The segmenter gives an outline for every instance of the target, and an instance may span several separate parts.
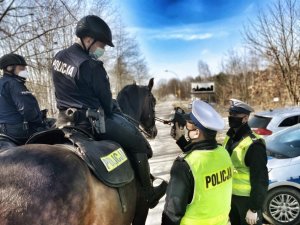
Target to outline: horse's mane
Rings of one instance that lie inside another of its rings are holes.
[[[117,97],[117,100],[123,112],[134,117],[138,114],[138,110],[140,99],[140,91],[141,87],[135,84],[131,84],[124,87],[119,93]]]

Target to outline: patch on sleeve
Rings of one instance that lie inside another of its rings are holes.
[[[28,91],[22,91],[21,94],[24,95],[33,95],[32,92]]]

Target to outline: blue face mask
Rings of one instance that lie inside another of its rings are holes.
[[[94,52],[90,52],[91,57],[92,57],[97,60],[102,56],[103,56],[103,55],[105,51],[105,49],[99,47],[98,46]]]

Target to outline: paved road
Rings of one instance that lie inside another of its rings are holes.
[[[150,159],[150,168],[153,175],[160,177],[166,180],[169,180],[169,175],[171,167],[173,162],[176,158],[181,152],[177,146],[174,139],[170,135],[170,126],[163,124],[159,122],[155,122],[158,130],[158,136],[153,140],[149,141],[152,147],[154,154],[152,159]],[[157,225],[161,223],[161,216],[163,209],[165,200],[164,202],[165,195],[160,201],[158,205],[154,209],[150,210],[149,215],[147,219],[146,225]],[[165,119],[169,119],[170,115],[172,111],[174,102],[170,101],[166,101],[168,102],[158,103],[156,107],[156,116]]]

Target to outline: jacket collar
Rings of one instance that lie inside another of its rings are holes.
[[[217,144],[216,140],[203,140],[205,141],[201,141],[194,143],[190,143],[186,146],[185,146],[183,151],[186,153],[187,152],[194,150],[211,150],[217,148],[218,144]]]
[[[5,73],[4,72],[3,77],[11,78],[17,80],[19,82],[25,83],[26,82],[26,78],[24,78],[14,74]]]

